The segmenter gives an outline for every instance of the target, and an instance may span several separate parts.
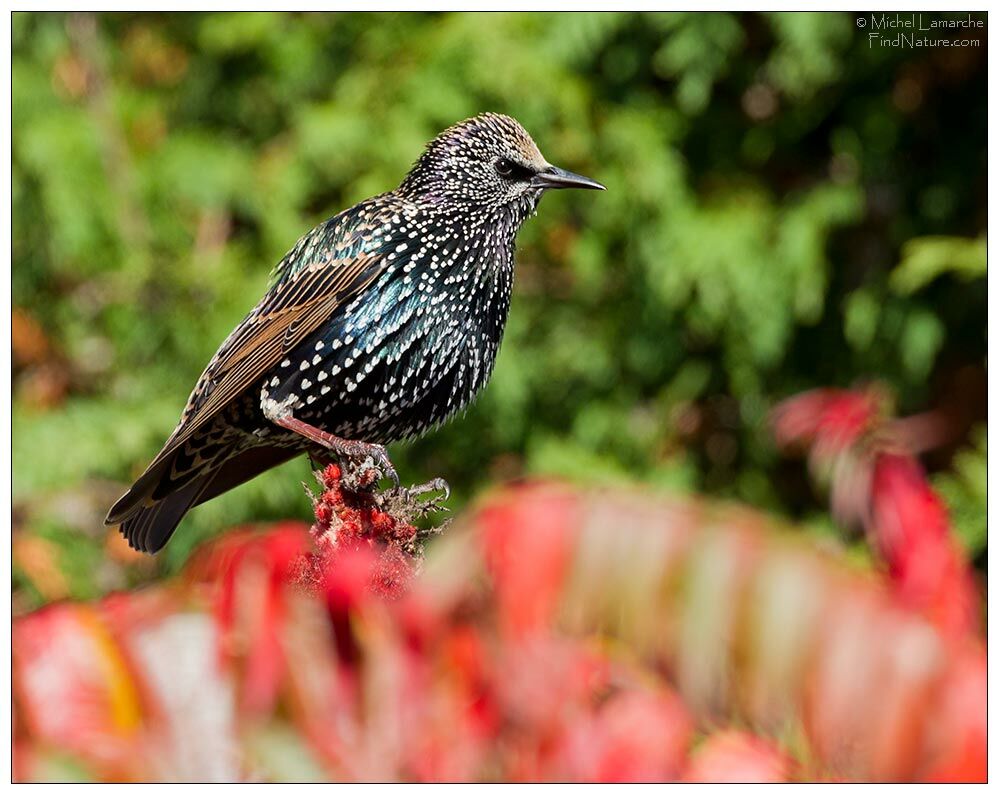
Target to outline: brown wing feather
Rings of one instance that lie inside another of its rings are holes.
[[[256,382],[292,348],[330,318],[340,304],[350,300],[382,272],[384,264],[380,250],[364,250],[372,241],[371,230],[381,222],[382,216],[396,211],[390,205],[375,207],[382,197],[375,197],[367,208],[359,205],[321,225],[302,238],[276,269],[278,281],[224,342],[202,374],[188,401],[180,422],[159,453],[129,490],[112,508],[105,521],[111,524],[123,521],[155,503],[152,493],[171,466],[175,454],[228,404]]]
[[[347,260],[329,262],[305,269],[269,293],[226,340],[199,380],[180,423],[150,467],[154,466],[184,443],[196,430],[213,417],[228,403],[279,362],[282,356],[311,333],[333,313],[337,306],[369,284],[381,271],[380,256],[360,255]]]

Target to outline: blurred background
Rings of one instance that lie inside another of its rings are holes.
[[[109,505],[148,462],[173,428],[194,381],[221,341],[265,291],[270,269],[307,229],[354,202],[396,186],[428,140],[450,124],[487,109],[521,120],[551,161],[604,182],[605,195],[550,195],[519,236],[516,284],[508,328],[492,383],[465,416],[424,440],[390,449],[404,482],[443,476],[452,484],[455,510],[494,484],[527,475],[555,475],[584,483],[640,482],[655,490],[694,492],[745,502],[797,521],[808,532],[865,557],[866,545],[837,532],[802,463],[777,454],[766,419],[774,403],[800,390],[877,380],[887,385],[901,415],[932,411],[938,427],[924,461],[966,549],[981,571],[985,567],[986,29],[961,32],[980,45],[957,48],[872,48],[851,14],[15,14],[13,18],[13,549],[15,613],[64,597],[90,598],[174,572],[198,543],[242,522],[311,515],[299,482],[312,480],[302,458],[195,510],[157,560],[134,556],[101,522]]]

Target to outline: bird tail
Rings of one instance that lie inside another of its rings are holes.
[[[120,531],[133,549],[152,554],[159,551],[165,545],[184,516],[214,477],[216,471],[211,471],[195,477],[180,489],[149,505],[141,505],[120,522]],[[117,523],[112,520],[108,524]]]
[[[172,475],[175,455],[157,458],[126,494],[112,506],[105,521],[106,525],[120,525],[120,530],[132,548],[152,554],[163,548],[186,513],[195,506],[237,486],[266,470],[278,465],[299,453],[297,449],[260,446],[240,451],[236,447],[227,446],[216,453],[206,462],[202,457],[200,466],[187,470],[182,476]]]
[[[228,450],[220,450],[208,459],[198,458],[193,461],[179,450],[158,456],[134,484],[111,508],[105,520],[106,525],[120,525],[120,530],[132,548],[153,554],[163,547],[183,517],[209,485],[217,471],[216,461],[228,457]]]

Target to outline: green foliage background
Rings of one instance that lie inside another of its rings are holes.
[[[774,452],[764,420],[774,401],[804,389],[878,377],[894,388],[901,413],[959,404],[962,430],[931,463],[972,552],[984,549],[984,427],[986,160],[986,32],[976,48],[871,48],[852,14],[102,14],[94,16],[16,13],[13,17],[13,119],[14,475],[15,537],[43,540],[14,572],[22,606],[53,598],[44,581],[48,554],[73,596],[90,596],[174,569],[199,541],[239,522],[308,514],[298,481],[309,479],[306,461],[293,462],[193,512],[158,563],[113,564],[100,521],[110,501],[145,465],[172,429],[189,390],[219,342],[263,293],[271,266],[314,224],[358,200],[396,186],[425,143],[444,127],[485,109],[509,113],[525,123],[551,161],[601,180],[606,194],[550,195],[520,235],[517,280],[508,330],[492,383],[467,415],[429,438],[392,450],[405,481],[444,475],[455,488],[455,508],[492,483],[526,475],[558,475],[590,482],[624,480],[739,499],[824,526],[822,497],[809,490],[801,462],[786,462]],[[35,347],[17,345],[24,327]]]

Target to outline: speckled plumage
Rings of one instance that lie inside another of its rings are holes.
[[[119,523],[131,546],[148,551],[160,549],[188,509],[297,454],[318,452],[316,442],[283,426],[278,415],[346,439],[371,444],[385,444],[423,434],[469,404],[491,376],[512,297],[514,237],[525,219],[533,213],[545,188],[602,186],[549,165],[521,124],[506,116],[486,113],[451,127],[431,142],[398,189],[365,201],[329,219],[304,236],[278,265],[268,293],[223,343],[197,383],[174,434],[129,492],[110,511],[107,523]]]

